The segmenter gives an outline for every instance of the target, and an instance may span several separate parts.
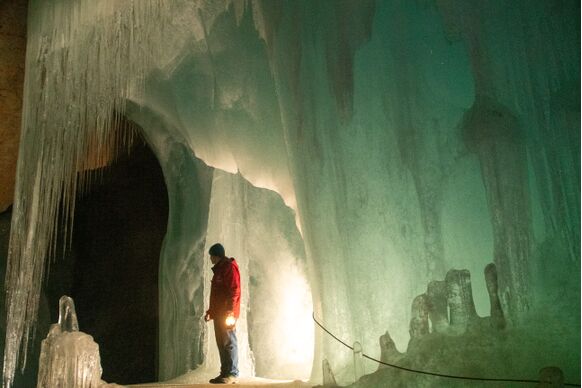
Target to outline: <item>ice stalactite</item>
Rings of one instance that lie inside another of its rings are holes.
[[[430,61],[432,66],[443,65],[432,52],[427,53],[416,48],[414,42],[427,33],[418,27],[416,21],[420,14],[424,19],[431,15],[419,5],[411,7],[406,1],[395,1],[386,5],[393,16],[386,23],[387,36],[386,41],[389,77],[391,82],[387,84],[382,99],[388,125],[394,128],[398,151],[402,165],[411,175],[417,197],[423,236],[423,254],[421,258],[414,258],[425,268],[424,279],[427,281],[444,276],[446,265],[441,215],[442,211],[442,195],[454,160],[459,157],[457,148],[447,138],[454,124],[450,120],[451,113],[456,109],[452,102],[435,100],[431,87],[425,78],[424,70],[425,62]]]
[[[540,197],[540,203],[545,231],[544,251],[556,257],[551,262],[559,261],[563,267],[580,264],[580,203],[579,199],[580,185],[580,132],[571,129],[580,127],[580,58],[579,54],[580,25],[572,20],[571,15],[579,12],[580,4],[575,1],[547,2],[534,6],[524,3],[517,9],[523,17],[522,29],[518,33],[527,40],[521,57],[528,70],[529,89],[523,89],[519,96],[528,110],[528,114],[533,124],[529,132],[532,142],[530,154],[535,173],[535,186]],[[552,273],[555,278],[564,274],[555,274],[555,264],[544,263],[539,270],[544,274]]]
[[[530,307],[531,291],[529,259],[532,241],[527,169],[527,156],[518,121],[511,112],[486,97],[478,95],[473,106],[464,119],[463,128],[466,145],[479,156],[490,211],[494,234],[494,252],[496,264],[508,272],[502,280],[502,300],[514,319],[519,319],[519,314],[528,311]]]
[[[145,78],[155,68],[163,67],[177,55],[176,50],[183,45],[183,37],[202,39],[203,35],[199,15],[206,17],[206,25],[212,27],[212,17],[225,11],[229,1],[217,4],[158,1],[120,2],[114,1],[75,1],[62,0],[52,2],[32,1],[30,5],[26,71],[22,129],[7,275],[7,296],[8,316],[4,370],[4,385],[11,386],[19,354],[26,360],[27,344],[35,325],[40,290],[48,257],[54,257],[56,227],[59,216],[66,220],[67,228],[59,232],[69,237],[74,213],[75,193],[87,183],[83,171],[106,164],[124,147],[129,147],[132,140],[116,130],[119,116],[125,112],[125,101],[131,96],[139,96],[143,91]],[[179,28],[185,21],[187,17],[191,29],[179,33]]]
[[[531,4],[525,2],[517,4],[515,12],[521,17],[522,22],[515,34],[525,42],[519,57],[520,61],[516,66],[524,65],[527,69],[528,88],[522,89],[518,96],[531,115],[532,128],[528,131],[532,139],[532,162],[536,171],[537,187],[542,198],[542,209],[548,233],[561,235],[572,249],[569,254],[572,261],[576,262],[579,258],[579,239],[570,240],[573,235],[579,235],[579,229],[572,228],[572,214],[579,214],[579,197],[573,198],[572,194],[580,189],[580,175],[573,172],[580,169],[579,147],[580,133],[571,129],[580,125],[580,58],[578,54],[580,35],[580,25],[570,17],[579,11],[581,5],[575,1],[556,1]]]
[[[502,289],[518,280],[510,291],[510,307],[505,294],[501,301],[515,319],[536,302],[533,287],[557,287],[549,284],[561,277],[567,284],[578,283],[559,270],[570,265],[579,266],[579,238],[571,238],[579,235],[579,198],[570,196],[580,191],[579,166],[579,131],[572,129],[579,127],[580,59],[573,56],[579,45],[579,25],[570,16],[580,11],[577,1],[543,2],[516,2],[511,5],[495,1],[488,4],[442,0],[437,2],[442,13],[451,39],[464,41],[470,57],[476,92],[474,105],[465,118],[465,125],[470,115],[481,115],[472,119],[474,124],[489,125],[489,129],[477,137],[477,126],[473,125],[471,138],[481,143],[479,152],[474,142],[468,145],[479,155],[488,196],[495,236],[496,260],[500,267],[512,268],[499,279]],[[549,283],[534,277],[555,278]],[[541,216],[536,214],[539,205]],[[546,256],[552,256],[551,264]]]
[[[480,158],[484,181],[487,192],[494,233],[495,248],[495,262],[502,268],[509,270],[508,278],[502,279],[502,300],[511,313],[513,318],[518,319],[520,314],[529,310],[531,294],[530,285],[530,268],[528,262],[532,242],[529,195],[527,190],[528,184],[525,146],[522,145],[521,132],[517,119],[506,109],[493,103],[487,98],[477,97],[475,104],[468,113],[463,124],[468,145],[477,152]]]
[[[8,317],[3,375],[5,385],[11,386],[19,353],[26,360],[27,345],[36,321],[40,289],[44,276],[47,257],[54,256],[56,226],[59,217],[63,217],[69,226],[63,233],[68,236],[73,220],[76,189],[84,183],[84,177],[76,173],[91,167],[89,155],[93,155],[102,164],[111,159],[118,148],[132,141],[119,136],[120,132],[115,132],[115,112],[123,112],[123,99],[132,88],[139,88],[139,82],[151,65],[150,41],[155,41],[161,29],[145,29],[138,21],[159,18],[162,25],[166,19],[154,1],[124,3],[119,10],[111,6],[111,2],[59,1],[48,3],[32,1],[30,7],[22,128],[13,219],[6,280]],[[94,25],[91,29],[83,28],[88,24]]]
[[[356,245],[349,245],[350,237],[355,231],[341,218],[348,212],[357,212],[351,205],[357,203],[365,206],[365,194],[351,191],[347,170],[344,143],[352,117],[353,103],[353,64],[355,51],[369,39],[369,24],[374,14],[374,3],[366,1],[355,6],[349,2],[302,3],[299,7],[285,1],[281,12],[284,16],[278,21],[276,38],[267,46],[272,55],[271,66],[278,96],[286,148],[297,201],[297,209],[310,268],[316,315],[333,317],[332,325],[344,334],[363,330],[358,325],[358,315],[370,313],[355,301],[350,290],[361,289],[364,269],[353,271],[349,263],[356,255]],[[319,29],[316,20],[332,15],[328,29]],[[342,364],[352,364],[350,354],[336,353],[336,360],[343,359]],[[333,344],[322,338],[323,348],[333,352]],[[314,196],[320,197],[321,201],[313,201]],[[314,371],[318,376],[321,371],[317,367]],[[345,41],[337,41],[337,37],[344,37]],[[346,285],[339,289],[338,284]],[[351,373],[344,369],[343,374]]]
[[[439,2],[449,29],[461,35],[456,37],[464,40],[470,60],[475,86],[475,98],[472,106],[465,115],[461,124],[463,139],[469,150],[477,154],[479,159],[493,228],[495,262],[502,270],[504,277],[500,279],[503,303],[510,312],[513,319],[518,320],[519,316],[530,309],[531,297],[531,269],[528,263],[532,245],[532,231],[526,145],[524,131],[516,112],[503,105],[503,89],[497,76],[491,48],[483,37],[490,20],[481,16],[485,11],[482,5],[451,1]],[[499,12],[499,5],[492,8],[492,14]]]

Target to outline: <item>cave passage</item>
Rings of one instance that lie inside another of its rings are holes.
[[[121,157],[110,166],[94,172],[93,182],[87,194],[79,196],[75,214],[71,248],[63,261],[59,260],[52,266],[47,291],[52,322],[58,322],[58,301],[61,295],[69,295],[74,299],[79,322],[80,330],[93,336],[99,346],[104,380],[121,384],[151,382],[157,380],[158,292],[158,275],[159,255],[166,228],[168,209],[167,195],[161,168],[149,147],[142,142],[137,142],[129,154]]]

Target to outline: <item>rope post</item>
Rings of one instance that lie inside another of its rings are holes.
[[[362,346],[357,340],[353,345],[354,370],[354,374],[355,382],[356,382],[364,375],[363,360],[363,351]]]

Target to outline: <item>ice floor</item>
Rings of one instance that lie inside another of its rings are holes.
[[[289,380],[274,380],[255,377],[253,378],[241,378],[236,385],[248,387],[256,387],[265,388],[269,387],[286,388],[303,388],[312,387],[308,383],[298,380],[293,381]],[[151,387],[160,388],[182,388],[195,387],[199,388],[206,387],[217,387],[222,385],[208,384],[185,384],[163,383],[154,383],[150,384],[129,385],[128,387],[142,388],[153,388]]]

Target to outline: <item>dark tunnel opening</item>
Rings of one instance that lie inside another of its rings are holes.
[[[47,287],[51,322],[58,322],[58,299],[63,295],[70,295],[75,301],[80,330],[91,335],[99,346],[104,380],[121,384],[157,381],[158,339],[158,276],[159,256],[167,225],[168,213],[168,198],[162,170],[150,148],[143,141],[137,141],[130,152],[103,169],[92,172],[92,183],[87,193],[78,196],[75,212],[71,246],[64,260],[57,259],[57,263],[52,266]]]

